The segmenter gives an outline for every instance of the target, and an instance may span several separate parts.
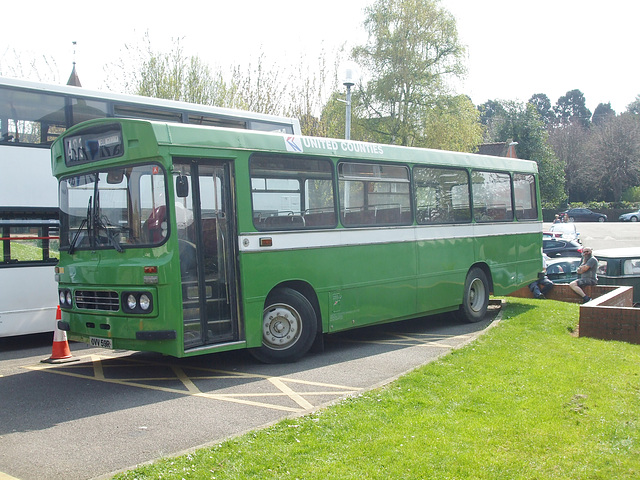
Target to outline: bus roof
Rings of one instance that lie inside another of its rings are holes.
[[[537,173],[537,165],[535,161],[458,152],[372,143],[350,140],[315,137],[219,128],[211,129],[209,134],[203,134],[199,126],[153,122],[149,122],[153,127],[158,144],[206,147],[214,148],[219,147],[247,150],[266,151],[277,153],[292,153],[338,157],[360,158],[369,160],[392,161],[458,166]]]
[[[146,107],[155,107],[159,109],[205,113],[232,119],[244,120],[249,119],[257,121],[283,123],[292,125],[295,132],[300,132],[299,120],[295,118],[244,111],[235,109],[225,108],[164,99],[135,95],[114,93],[105,91],[88,90],[83,87],[50,84],[6,77],[0,77],[0,86],[18,89],[23,89],[50,94],[51,93],[95,100],[106,100],[125,104],[138,105]]]
[[[69,129],[55,141],[52,147],[52,164],[54,176],[68,170],[63,163],[55,159],[63,155],[61,139],[78,134],[82,129],[104,124],[121,123],[126,131],[128,126],[138,125],[134,130],[139,134],[155,136],[155,143],[159,146],[188,147],[210,149],[224,149],[321,156],[379,161],[464,167],[500,171],[513,171],[536,174],[538,171],[536,162],[527,160],[448,151],[380,144],[348,140],[254,131],[219,127],[203,127],[195,125],[132,119],[119,119],[108,118],[92,120],[75,126]],[[89,164],[84,164],[71,168],[72,171],[84,170]],[[152,151],[157,152],[152,145],[146,144],[145,149],[147,155]]]

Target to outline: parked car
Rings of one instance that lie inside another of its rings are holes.
[[[577,242],[560,238],[548,238],[547,236],[543,236],[543,253],[547,254],[550,258],[563,257],[580,257],[582,254],[582,245]]]
[[[582,261],[582,257],[560,257],[548,261],[546,273],[547,277],[555,283],[569,283],[578,277],[577,269]]]
[[[594,256],[598,259],[598,284],[603,285],[612,285],[633,286],[633,300],[634,304],[640,303],[640,247],[629,247],[627,248],[619,248],[600,250],[594,252]]]
[[[560,238],[575,241],[581,243],[578,232],[574,223],[557,223],[551,225],[548,232],[542,232],[553,238]]]
[[[621,221],[626,221],[637,222],[640,218],[640,208],[638,211],[622,214],[620,215],[618,220]]]
[[[565,214],[570,222],[579,221],[594,221],[603,222],[607,221],[607,215],[591,211],[590,209],[584,208],[573,208],[565,211],[560,214],[561,216]]]

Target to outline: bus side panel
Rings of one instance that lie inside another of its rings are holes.
[[[365,246],[356,246],[339,248],[335,271],[329,274],[329,282],[331,290],[331,311],[329,321],[330,332],[403,318],[416,315],[416,279],[417,269],[414,242],[405,242],[392,244],[380,244]]]
[[[247,340],[249,346],[259,346],[262,342],[260,325],[265,298],[274,287],[285,282],[300,281],[310,284],[316,293],[323,311],[329,313],[329,318],[322,318],[324,327],[328,324],[327,332],[331,332],[415,315],[415,278],[416,274],[415,245],[411,242],[401,243],[319,248],[241,254],[241,273]]]
[[[0,320],[0,337],[46,332],[54,331],[57,299],[57,285],[54,279],[54,266],[48,266],[36,266],[9,268],[0,268]]]
[[[511,290],[516,281],[517,275],[517,267],[518,235],[505,235],[483,236],[475,239],[476,257],[478,261],[486,262],[490,270],[493,282],[493,293],[496,295],[502,295]]]
[[[468,238],[429,240],[417,242],[417,250],[419,275],[418,280],[417,308],[418,312],[426,312],[451,307],[456,307],[462,303],[463,287],[468,269],[474,262],[473,240]]]
[[[542,238],[541,233],[533,233],[529,234],[522,234],[518,236],[518,276],[516,284],[509,292],[505,292],[504,294],[510,293],[515,290],[532,282],[537,279],[537,274],[543,270],[541,251],[542,245]]]

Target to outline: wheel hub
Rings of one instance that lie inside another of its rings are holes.
[[[264,313],[263,322],[263,340],[270,348],[279,349],[287,348],[291,345],[296,342],[299,337],[301,329],[301,322],[300,317],[297,312],[290,307],[280,306],[275,306]]]

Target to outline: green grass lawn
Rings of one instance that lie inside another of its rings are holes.
[[[182,457],[165,459],[116,476],[121,479],[392,479],[640,479],[640,346],[572,336],[578,322],[578,305],[557,302],[507,298],[500,323],[476,341],[406,375],[384,387],[345,400],[332,407],[269,427]]]

